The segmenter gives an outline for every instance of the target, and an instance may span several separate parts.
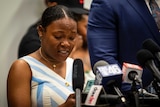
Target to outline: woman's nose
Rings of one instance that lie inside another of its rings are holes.
[[[70,45],[69,41],[65,40],[61,42],[61,45],[64,46],[70,46]]]

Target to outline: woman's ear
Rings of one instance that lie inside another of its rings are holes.
[[[40,41],[41,41],[44,31],[44,29],[40,24],[37,28],[37,33],[38,31]]]

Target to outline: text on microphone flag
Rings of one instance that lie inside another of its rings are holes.
[[[102,75],[107,77],[108,76],[117,75],[122,74],[122,70],[120,68],[117,64],[112,64],[108,65],[102,66],[97,67],[98,70]]]

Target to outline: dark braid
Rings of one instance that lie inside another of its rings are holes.
[[[76,21],[72,13],[66,6],[61,5],[57,5],[55,6],[49,7],[46,9],[45,10],[42,15],[41,22],[42,27],[45,28],[50,24],[51,24],[51,22],[61,19],[65,17],[66,17],[65,14],[68,15],[66,16]]]

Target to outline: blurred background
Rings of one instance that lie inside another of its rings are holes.
[[[6,86],[6,82],[9,69],[13,61],[17,59],[19,42],[20,42],[21,39],[26,32],[29,26],[38,20],[38,19],[41,15],[44,9],[46,8],[44,4],[44,0],[10,0],[12,1],[4,0],[0,0],[0,107],[7,107],[7,101]],[[92,0],[84,0],[84,7],[89,9],[90,8],[90,4]]]

